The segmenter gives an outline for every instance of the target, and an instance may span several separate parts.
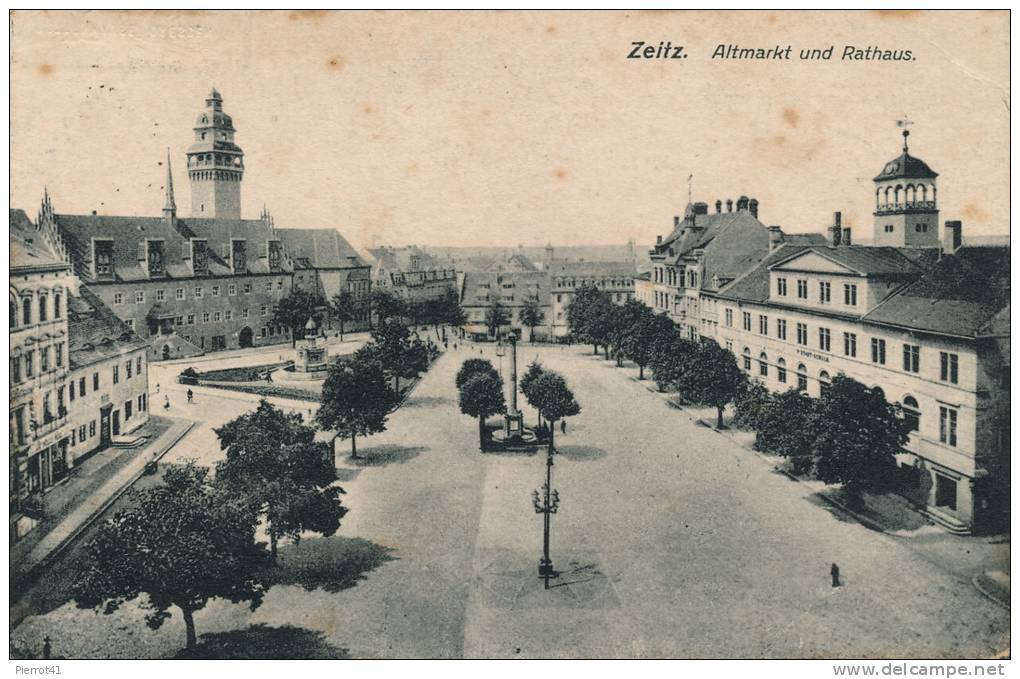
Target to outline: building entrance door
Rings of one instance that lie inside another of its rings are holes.
[[[226,348],[225,336],[212,336],[211,341],[212,350],[215,351],[222,350]]]
[[[245,327],[239,332],[238,339],[240,348],[248,348],[253,346],[253,330],[249,327]]]
[[[102,450],[108,448],[111,442],[111,417],[112,405],[108,405],[101,408],[100,425],[100,440],[99,449]]]
[[[936,473],[935,503],[936,507],[943,507],[955,511],[957,507],[957,482],[949,477]]]
[[[120,435],[120,411],[115,409],[112,413],[112,435]]]

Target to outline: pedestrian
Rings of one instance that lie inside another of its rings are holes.
[[[566,419],[562,419],[561,422],[560,429],[561,427],[561,434],[565,435],[566,431]]]
[[[44,637],[43,654],[43,659],[50,659],[51,657],[52,646],[51,645],[51,639],[48,635]]]
[[[169,396],[165,396],[164,406],[164,410],[169,410],[170,406]]]
[[[158,383],[156,383],[156,392],[157,394],[160,393],[160,384]]]
[[[189,388],[186,393],[187,397],[187,403],[190,404],[193,402],[193,391]]]
[[[832,580],[832,587],[840,587],[840,570],[837,564],[833,563],[831,567],[830,572]]]

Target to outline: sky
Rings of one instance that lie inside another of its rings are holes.
[[[481,246],[647,243],[668,232],[689,198],[710,203],[746,195],[760,200],[760,219],[790,232],[822,231],[840,210],[860,242],[872,231],[873,178],[901,149],[897,119],[912,120],[910,150],[939,173],[940,220],[962,219],[965,236],[1009,234],[1009,40],[1007,12],[353,12],[16,12],[11,14],[11,204],[35,216],[45,186],[58,213],[160,215],[169,147],[180,216],[191,210],[184,154],[210,88],[220,90],[246,156],[241,213],[252,219],[267,205],[278,227],[337,228],[358,246],[415,244]],[[792,45],[790,62],[711,59],[720,44],[767,48]],[[627,59],[633,41],[667,41],[684,46],[685,59]],[[839,58],[845,45],[912,51],[912,61],[844,61]],[[799,61],[799,49],[834,46],[830,61]]]

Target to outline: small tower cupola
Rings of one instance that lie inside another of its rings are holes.
[[[171,164],[170,152],[168,147],[167,152],[167,173],[165,190],[166,196],[163,212],[164,218],[169,225],[173,226],[176,220],[176,207],[173,183]]]
[[[187,166],[192,196],[192,218],[240,219],[240,187],[244,170],[244,152],[234,141],[235,130],[231,116],[223,112],[223,98],[214,88],[205,99],[205,108],[196,118],[194,126],[194,141],[187,151],[188,162]]]
[[[886,163],[882,170],[873,180],[875,186],[874,245],[906,247],[936,247],[938,243],[937,174],[921,159],[910,155],[908,143],[910,122],[905,119],[897,122],[903,129],[903,147],[900,155]]]

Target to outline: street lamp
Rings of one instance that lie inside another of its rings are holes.
[[[551,448],[547,455],[547,464],[546,481],[541,490],[535,490],[532,495],[533,505],[536,513],[544,514],[543,551],[543,555],[539,563],[539,577],[544,578],[544,588],[549,589],[549,579],[559,576],[554,569],[550,554],[550,525],[551,515],[557,512],[560,501],[558,490],[551,490],[551,473],[553,462]]]

